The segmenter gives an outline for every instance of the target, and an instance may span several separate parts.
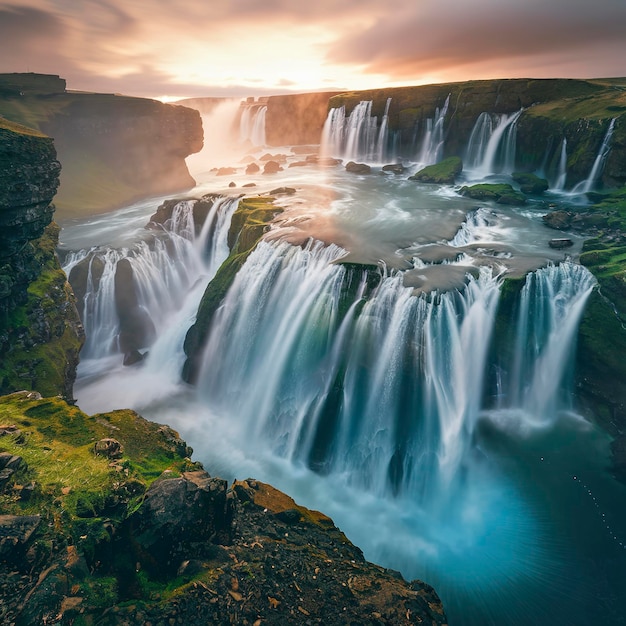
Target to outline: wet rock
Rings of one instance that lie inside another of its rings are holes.
[[[539,177],[532,173],[516,172],[512,174],[512,179],[520,185],[520,189],[522,193],[534,195],[542,194],[549,188],[549,184],[547,180]]]
[[[216,174],[218,176],[226,176],[236,174],[237,171],[236,168],[230,167],[222,167],[217,169]]]
[[[132,351],[125,353],[123,361],[123,366],[131,366],[138,363],[142,362],[145,358],[148,353],[142,353],[137,350],[132,350]]]
[[[249,175],[258,173],[260,170],[260,166],[255,163],[250,163],[246,168],[245,173]]]
[[[274,189],[269,192],[270,195],[292,195],[296,193],[296,189],[295,188],[287,187],[280,187],[275,189]]]
[[[283,169],[277,161],[271,160],[265,163],[263,170],[263,174],[273,174],[279,172]]]
[[[573,241],[568,238],[557,238],[555,239],[551,239],[548,243],[551,248],[556,249],[560,249],[567,248],[573,246]]]
[[[371,173],[371,167],[364,163],[358,163],[351,161],[346,164],[345,168],[347,172],[358,174],[367,174]]]
[[[450,157],[438,163],[424,168],[409,178],[409,180],[425,183],[434,184],[453,184],[463,169],[462,160],[458,157]]]
[[[543,223],[548,227],[559,230],[564,230],[569,228],[572,223],[573,215],[571,212],[563,210],[556,210],[542,216]]]
[[[228,186],[230,188],[234,188],[236,187],[236,183],[233,181],[231,181]]]
[[[388,164],[383,166],[382,169],[383,172],[389,172],[398,175],[404,173],[406,169],[401,163],[396,163],[398,164]]]

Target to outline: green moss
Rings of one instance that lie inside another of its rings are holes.
[[[7,351],[0,365],[0,394],[24,389],[37,391],[45,396],[63,395],[69,399],[74,376],[73,372],[83,340],[82,330],[73,302],[73,295],[55,253],[59,230],[58,226],[52,222],[46,229],[42,237],[32,243],[35,253],[35,263],[41,267],[41,272],[28,286],[26,303],[12,310],[7,321]]]
[[[22,457],[28,467],[18,478],[25,483],[35,481],[38,493],[25,503],[9,494],[0,495],[0,505],[4,511],[16,514],[45,513],[53,517],[55,513],[64,513],[69,522],[68,533],[77,537],[96,532],[99,541],[103,538],[101,524],[96,524],[91,531],[80,518],[96,518],[105,513],[108,517],[123,516],[154,479],[167,470],[181,472],[196,468],[187,458],[191,451],[171,429],[148,421],[129,410],[89,416],[58,398],[39,399],[24,392],[0,397],[0,412],[2,424],[16,426],[20,433],[0,437],[0,450]],[[109,459],[94,454],[94,442],[111,436],[123,445],[123,457],[112,464]]]
[[[524,196],[518,192],[514,190],[512,186],[508,184],[478,184],[469,187],[465,186],[460,189],[460,194],[478,200],[489,200],[503,204],[524,204],[526,201]]]
[[[207,287],[200,303],[195,322],[186,335],[184,346],[188,358],[183,369],[183,378],[188,382],[194,382],[197,374],[197,360],[199,351],[206,341],[212,318],[222,302],[237,273],[269,227],[270,222],[283,210],[273,204],[275,198],[267,196],[261,196],[242,199],[232,218],[228,236],[228,241],[231,252]]]
[[[411,180],[428,183],[441,184],[453,184],[463,168],[462,160],[458,157],[449,157],[436,164],[431,165],[424,168],[409,178]]]

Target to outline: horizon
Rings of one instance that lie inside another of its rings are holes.
[[[341,92],[483,80],[527,78],[554,78],[623,77],[626,52],[626,4],[621,0],[599,0],[591,6],[584,0],[476,0],[470,8],[460,0],[397,0],[392,11],[374,0],[324,0],[312,5],[294,5],[286,0],[241,0],[236,3],[212,3],[184,0],[166,6],[154,0],[138,3],[103,0],[82,7],[67,0],[13,0],[0,3],[0,72],[56,74],[66,79],[71,90],[121,94],[170,101],[198,97],[234,98],[335,91]]]

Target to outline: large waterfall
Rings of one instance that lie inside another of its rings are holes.
[[[267,105],[260,105],[252,106],[244,103],[241,107],[239,138],[240,143],[250,142],[252,146],[266,146],[266,141],[265,119],[267,110]]]
[[[513,173],[515,166],[516,132],[516,124],[522,112],[521,110],[511,114],[494,115],[484,112],[477,119],[470,136],[465,158],[465,168],[471,172],[472,177],[483,178],[494,173]]]
[[[573,246],[564,251],[551,248],[540,207],[477,204],[448,187],[417,185],[398,176],[353,177],[340,167],[288,166],[303,160],[295,152],[277,175],[251,177],[240,170],[232,176],[237,195],[252,178],[260,195],[282,186],[296,188],[295,194],[277,200],[283,211],[240,268],[209,324],[195,388],[180,382],[184,335],[194,322],[203,291],[228,254],[227,234],[238,199],[204,195],[217,183],[210,171],[194,193],[204,199],[172,203],[170,217],[144,228],[157,205],[86,222],[84,233],[100,228],[103,236],[80,243],[79,226],[67,225],[61,237],[75,252],[66,255],[65,266],[77,290],[88,337],[75,391],[80,407],[91,413],[125,407],[178,429],[210,473],[231,479],[249,476],[274,484],[303,504],[326,512],[370,560],[432,584],[443,599],[451,625],[622,623],[626,596],[626,493],[606,472],[609,438],[576,413],[572,373],[579,321],[595,280],[576,260],[583,239],[572,233]],[[355,107],[350,125],[342,108],[330,112],[325,141],[381,164],[394,152],[385,114],[374,126],[370,102]],[[508,116],[481,115],[467,151],[475,171],[491,174],[513,166],[516,113]],[[440,153],[446,109],[443,105],[412,148],[411,160]],[[127,368],[121,363],[134,344],[142,360]]]

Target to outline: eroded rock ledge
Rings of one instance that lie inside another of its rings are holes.
[[[130,624],[185,624],[190,626],[212,624],[318,624],[343,626],[347,624],[446,624],[446,618],[440,601],[431,587],[419,581],[407,582],[398,573],[367,562],[358,548],[324,514],[304,508],[271,486],[251,479],[229,483],[206,473],[200,464],[190,461],[191,451],[172,429],[146,421],[131,410],[88,416],[58,399],[42,399],[38,394],[23,392],[0,398],[0,410],[6,424],[0,424],[0,448],[12,469],[0,487],[0,505],[6,514],[0,517],[0,622],[20,626],[49,623],[107,625]]]

